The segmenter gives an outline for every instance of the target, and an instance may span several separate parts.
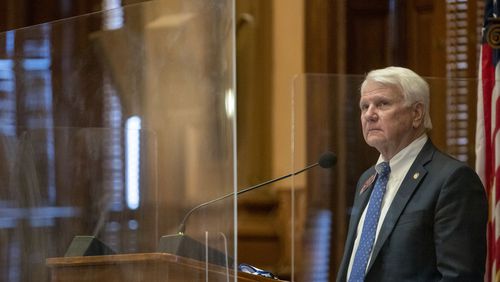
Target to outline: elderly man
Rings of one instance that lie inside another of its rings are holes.
[[[343,258],[336,281],[483,281],[486,249],[487,202],[484,189],[478,176],[469,166],[441,152],[433,145],[426,132],[432,128],[429,112],[429,86],[420,76],[408,69],[397,67],[390,67],[369,72],[361,87],[360,109],[363,135],[367,144],[378,150],[380,156],[375,166],[364,172],[358,181]]]

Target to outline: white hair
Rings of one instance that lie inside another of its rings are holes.
[[[361,93],[366,85],[367,81],[371,81],[379,83],[385,86],[394,87],[400,90],[404,98],[405,104],[408,106],[416,102],[420,102],[423,103],[424,109],[424,127],[428,130],[432,129],[432,124],[429,112],[429,99],[430,101],[429,87],[428,83],[421,77],[410,69],[392,66],[387,68],[372,70],[367,74],[364,81],[361,86]]]

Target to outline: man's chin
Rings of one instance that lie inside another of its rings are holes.
[[[376,148],[380,147],[384,142],[385,141],[381,138],[373,136],[370,136],[366,138],[365,141],[369,146]]]

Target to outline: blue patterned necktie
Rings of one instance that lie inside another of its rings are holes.
[[[380,214],[382,201],[386,188],[389,177],[390,167],[388,162],[383,162],[378,165],[379,175],[375,183],[375,185],[370,198],[363,226],[360,241],[355,255],[354,260],[349,278],[349,282],[362,282],[364,279],[368,261],[370,257],[375,237]]]

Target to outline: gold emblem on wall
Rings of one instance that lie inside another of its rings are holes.
[[[488,20],[488,24],[486,27],[486,36],[485,38],[488,44],[493,48],[500,48],[500,19],[498,18],[489,18]]]

